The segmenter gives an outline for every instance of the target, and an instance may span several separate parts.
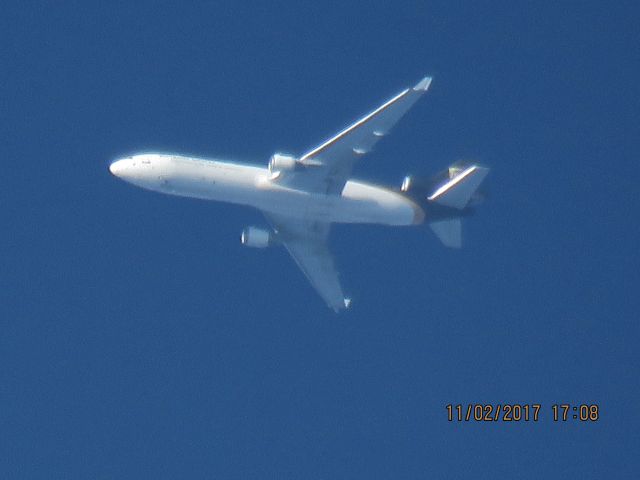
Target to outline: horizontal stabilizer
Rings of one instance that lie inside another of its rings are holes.
[[[431,223],[429,225],[435,234],[446,247],[453,248],[461,248],[462,244],[462,225],[460,217]]]
[[[436,190],[428,199],[441,205],[458,209],[464,209],[467,204],[488,173],[490,169],[473,165],[463,170],[450,170],[453,174],[450,179]]]

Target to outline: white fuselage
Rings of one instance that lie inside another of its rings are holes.
[[[331,195],[312,193],[283,186],[280,178],[273,179],[268,169],[253,165],[226,162],[163,154],[145,154],[121,159],[111,164],[110,169],[113,174],[128,182],[146,189],[173,195],[226,202],[254,207],[266,212],[326,222],[347,223],[367,223],[389,225],[409,225],[422,223],[424,216],[422,208],[405,196],[383,187],[352,180],[346,183],[341,195]]]

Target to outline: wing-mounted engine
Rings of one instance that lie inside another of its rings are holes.
[[[271,232],[266,230],[251,226],[250,226],[243,229],[241,236],[241,243],[245,246],[255,248],[265,248],[269,246],[273,243],[273,236]]]
[[[279,178],[302,167],[302,165],[296,157],[289,155],[277,153],[273,154],[268,164],[268,169],[272,180]]]
[[[302,160],[290,155],[278,153],[272,154],[272,156],[268,164],[268,168],[271,180],[275,180],[289,173],[300,170],[304,168],[315,167],[319,167],[324,166],[322,162],[316,159],[311,159],[307,158]]]

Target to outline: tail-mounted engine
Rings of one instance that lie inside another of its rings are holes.
[[[405,193],[410,193],[427,194],[432,192],[439,186],[443,184],[447,181],[453,178],[463,171],[467,167],[473,165],[469,162],[459,161],[456,162],[446,169],[440,171],[429,177],[416,177],[408,176],[404,178],[401,188],[401,191]]]
[[[255,227],[251,226],[243,229],[241,236],[241,243],[245,246],[255,248],[265,248],[269,246],[272,242],[272,235],[269,231]]]

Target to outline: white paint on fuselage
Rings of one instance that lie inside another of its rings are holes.
[[[226,202],[254,207],[264,211],[294,217],[339,223],[367,223],[389,225],[409,225],[423,222],[424,211],[409,199],[400,194],[380,186],[352,180],[347,181],[341,195],[330,195],[311,193],[286,187],[279,183],[279,179],[272,180],[267,168],[252,165],[163,154],[145,154],[121,159],[111,164],[110,171],[123,180],[146,189],[173,195]]]

